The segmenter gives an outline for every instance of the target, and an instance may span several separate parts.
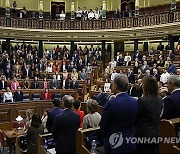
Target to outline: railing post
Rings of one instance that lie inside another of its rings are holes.
[[[10,12],[10,8],[8,6],[6,9],[6,27],[11,27],[11,23]]]

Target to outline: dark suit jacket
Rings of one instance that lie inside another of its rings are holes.
[[[117,62],[118,67],[119,66],[123,66],[124,58],[119,58]]]
[[[24,79],[27,75],[27,71],[24,67],[23,72],[23,77]],[[31,78],[32,72],[30,68],[28,71],[28,77]]]
[[[2,90],[3,86],[1,79],[0,82],[0,90]],[[7,81],[5,81],[4,84],[4,89],[6,89],[7,85]]]
[[[23,101],[23,93],[24,92],[20,91],[20,95],[17,91],[14,93],[14,98],[15,102]]]
[[[103,107],[104,107],[106,103],[107,95],[106,93],[102,92],[103,93],[99,93],[96,98],[96,99],[98,103],[98,105],[102,106]]]
[[[138,74],[138,71],[139,67],[134,66],[133,71],[134,74]]]
[[[144,69],[144,65],[142,65],[141,69],[142,67],[142,72],[143,74],[146,73],[146,70],[149,70],[149,66],[147,64]]]
[[[55,146],[56,152],[68,153],[69,152],[75,152],[76,150],[76,133],[79,128],[80,122],[80,116],[76,113],[69,109],[66,109],[63,114],[58,115],[55,120],[54,122],[53,129],[52,133],[55,140]]]
[[[143,60],[142,59],[142,54],[140,53],[136,53],[134,56],[134,61],[136,57],[137,58],[138,58],[139,61]]]
[[[69,87],[69,81],[70,80],[66,79],[65,84],[65,89],[68,89]],[[63,87],[63,80],[61,80],[61,85],[60,85],[62,89]]]
[[[56,107],[54,108],[49,112],[48,113],[48,117],[46,125],[46,127],[49,133],[52,132],[52,131],[53,127],[52,129],[54,121],[57,115],[61,114],[65,111],[64,110]]]
[[[160,76],[161,75],[157,74],[153,76],[155,77],[157,81],[160,81]]]
[[[135,126],[134,135],[137,137],[157,137],[158,135],[158,126],[160,121],[160,117],[162,106],[162,102],[163,102],[161,97],[159,96],[157,96],[153,98],[149,98],[146,96],[144,96],[138,99],[139,108],[138,112],[136,116]]]
[[[169,96],[164,100],[164,109],[163,114],[161,118],[162,119],[170,119],[179,118],[180,116],[180,90],[176,90],[178,91],[175,91]]]
[[[40,71],[44,71],[45,68],[44,63],[43,65],[42,63],[40,68],[40,64],[38,64],[38,70]]]
[[[169,65],[167,72],[168,70],[168,73],[176,73],[176,68],[174,64],[170,64],[172,65]]]
[[[164,49],[164,45],[158,45],[157,50],[159,50],[163,51]]]
[[[70,84],[70,89],[78,89],[79,85],[77,81],[76,80],[75,84],[73,84],[73,80]]]
[[[118,147],[113,149],[110,144],[109,141],[110,136],[112,137],[112,141],[114,139],[112,135],[115,134],[121,134],[123,138],[130,137],[134,136],[133,135],[133,126],[137,111],[138,111],[138,105],[137,101],[126,93],[121,93],[116,96],[116,98],[112,99],[106,103],[100,124],[100,128],[105,138],[104,140],[104,144],[105,152],[108,154],[115,154],[126,153],[134,151],[136,148],[135,144],[123,142],[121,146]]]
[[[53,79],[52,78],[51,82],[50,86],[51,84],[51,88],[56,87],[57,90],[59,86],[59,81],[56,79],[53,83]]]
[[[127,74],[129,82],[131,83],[135,83],[135,75],[133,73],[129,73]]]
[[[39,134],[43,134],[43,125],[41,125],[37,128],[35,128],[32,126],[29,127],[27,133],[27,154],[38,154],[38,138]]]
[[[34,81],[32,85],[32,89],[38,89],[39,87],[39,82],[38,81]]]
[[[12,79],[12,71],[13,70],[9,69],[9,73],[7,70],[8,69],[4,70],[4,74],[6,77],[7,80],[9,78]]]

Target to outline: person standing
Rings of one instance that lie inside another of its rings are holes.
[[[49,133],[52,132],[53,126],[54,121],[57,115],[61,114],[65,111],[64,110],[59,108],[60,104],[60,100],[58,99],[54,99],[52,103],[53,103],[54,108],[49,112],[48,113],[48,117],[46,125],[46,127]]]
[[[133,126],[138,109],[138,104],[136,100],[127,94],[129,81],[127,76],[123,74],[118,74],[115,78],[113,82],[114,88],[113,90],[116,95],[116,97],[111,99],[106,103],[100,124],[100,128],[104,136],[104,144],[105,154],[115,154],[126,153],[130,154],[130,153],[134,154],[134,152],[136,149],[136,145],[132,143],[125,142],[125,138],[128,137],[132,137],[133,135]],[[118,142],[114,142],[118,139],[119,138]],[[124,139],[124,141],[122,144],[122,139]]]
[[[83,124],[84,112],[85,111],[80,110],[81,106],[81,102],[79,101],[75,101],[73,105],[74,109],[74,112],[78,114],[79,114],[80,118],[80,127],[78,128],[82,128]]]
[[[168,89],[168,90],[171,94],[164,100],[164,109],[161,119],[170,119],[179,118],[180,116],[180,76],[178,75],[171,75],[168,79],[167,85]]]
[[[28,128],[27,133],[27,154],[38,154],[38,138],[39,134],[43,134],[43,127],[40,116],[37,114],[33,114],[32,119],[31,126]]]
[[[15,102],[23,101],[23,91],[22,93],[21,88],[22,87],[18,86],[17,90],[14,94],[14,98]]]
[[[72,106],[74,102],[74,98],[73,97],[69,95],[65,95],[63,98],[63,104],[65,108],[63,113],[57,116],[54,122],[52,133],[53,136],[55,141],[55,146],[56,154],[75,154],[76,152],[76,133],[79,128],[80,124],[80,116],[76,113],[72,111]]]
[[[138,138],[150,138],[150,139],[159,137],[158,136],[158,126],[160,121],[160,117],[162,108],[162,98],[159,96],[158,91],[158,87],[157,80],[153,77],[149,76],[145,76],[143,79],[142,85],[143,91],[143,96],[138,99],[138,101],[139,109],[136,117],[135,124],[134,136]],[[146,154],[144,153],[156,154],[158,149],[158,145],[154,143],[145,143],[141,144],[137,144],[137,150],[138,154]]]

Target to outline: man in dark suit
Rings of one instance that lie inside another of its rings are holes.
[[[1,76],[0,85],[0,90],[5,89],[6,89],[7,85],[7,81],[5,80],[5,76],[3,75]]]
[[[128,80],[127,76],[122,74],[118,74],[114,80],[114,92],[117,96],[115,98],[111,99],[106,103],[100,124],[100,128],[104,136],[104,143],[105,153],[108,154],[114,153],[115,154],[126,153],[130,153],[134,154],[134,152],[136,149],[136,145],[132,143],[128,143],[125,138],[128,137],[128,138],[133,136],[133,126],[138,109],[138,104],[136,100],[127,94],[128,88]]]
[[[102,106],[103,108],[105,105],[107,96],[106,93],[103,92],[101,88],[99,88],[98,92],[99,90],[99,93],[96,97],[96,99],[98,103],[98,105]]]
[[[119,66],[123,66],[124,60],[123,56],[121,55],[123,54],[119,54],[119,57],[117,61],[117,65]]]
[[[139,51],[138,49],[134,55],[134,61],[137,57],[140,62],[142,59],[142,55]]]
[[[168,45],[166,45],[165,49],[166,51],[171,50],[171,46],[169,42]]]
[[[4,71],[4,75],[7,77],[5,78],[9,80],[10,79],[12,79],[12,68],[11,70],[8,64],[5,70]]]
[[[38,69],[41,73],[42,72],[45,70],[45,67],[43,63],[42,64],[42,60],[38,61],[40,62],[38,65]]]
[[[54,108],[49,112],[48,113],[48,117],[46,125],[46,127],[49,133],[52,132],[53,126],[54,121],[57,115],[61,114],[65,111],[62,109],[60,109],[59,105],[60,107],[60,100],[58,99],[54,99],[52,103],[53,103]]]
[[[171,75],[168,80],[167,84],[168,90],[171,94],[165,99],[164,100],[164,109],[161,119],[170,119],[179,118],[180,116],[180,76],[178,75]]]
[[[130,83],[135,83],[135,76],[131,69],[128,69],[127,76]]]
[[[31,78],[32,74],[32,72],[30,68],[29,69],[29,65],[25,65],[27,66],[23,69],[23,78],[25,79],[27,77]]]
[[[141,67],[142,73],[145,74],[147,69],[148,71],[149,69],[149,65],[147,65],[147,61],[144,61],[143,65]]]
[[[64,89],[68,89],[69,87],[69,81],[67,77],[65,76],[63,76],[63,79],[61,81],[61,88]]]
[[[74,77],[72,82],[70,84],[70,89],[78,89],[79,85],[77,81],[76,77]]]
[[[169,56],[172,61],[174,61],[175,56],[174,58],[174,52],[173,54],[172,50],[169,50],[168,56]]]
[[[164,49],[164,44],[163,46],[161,41],[157,48],[157,52],[158,50],[163,51]]]
[[[55,141],[55,146],[56,154],[75,154],[76,152],[76,133],[79,128],[80,122],[80,116],[76,113],[72,111],[72,106],[74,102],[74,98],[73,97],[69,95],[65,95],[63,98],[63,103],[65,108],[64,113],[61,114],[57,116],[54,122],[52,133],[53,136]]]
[[[174,74],[176,73],[176,67],[171,60],[170,62],[169,60],[169,66],[167,70],[169,72],[167,73]]]
[[[56,78],[56,75],[53,75],[53,79],[51,81],[51,88],[54,89],[58,89],[59,87],[59,82]]]
[[[14,98],[15,102],[23,101],[23,92],[21,91],[21,87],[19,85],[18,88],[16,92],[14,94]]]

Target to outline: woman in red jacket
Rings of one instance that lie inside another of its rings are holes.
[[[42,98],[40,99],[45,100],[51,100],[51,92],[50,94],[48,87],[47,89],[46,87],[45,92],[42,93]]]

